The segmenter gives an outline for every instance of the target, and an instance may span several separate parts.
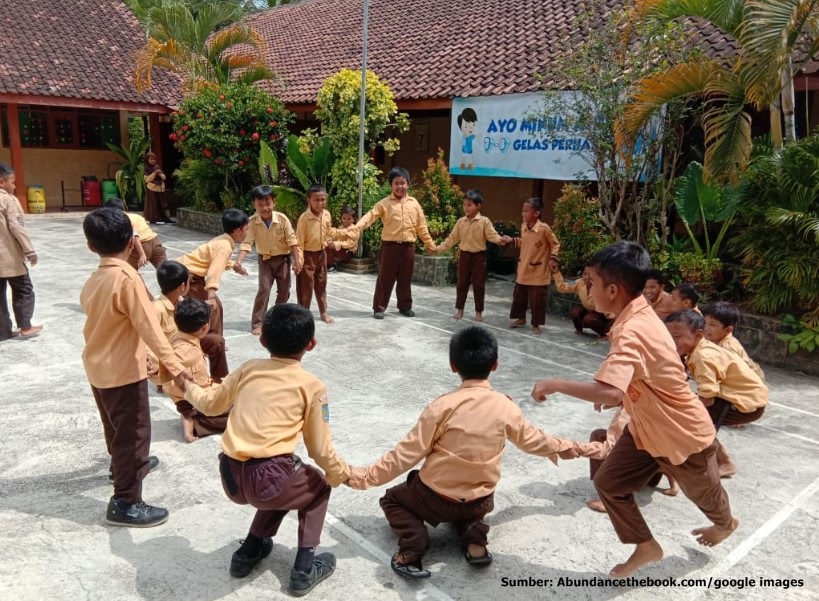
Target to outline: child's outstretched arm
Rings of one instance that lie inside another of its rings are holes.
[[[614,386],[595,380],[588,382],[560,379],[544,379],[535,383],[531,396],[535,401],[540,402],[546,401],[548,396],[556,393],[560,393],[594,403],[599,411],[599,406],[609,407],[618,405],[622,402],[624,393]]]

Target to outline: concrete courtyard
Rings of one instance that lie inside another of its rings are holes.
[[[83,315],[78,299],[81,287],[98,262],[86,248],[79,214],[29,218],[27,226],[41,260],[31,273],[37,296],[35,320],[46,328],[37,339],[0,342],[0,405],[3,409],[0,476],[0,600],[194,601],[283,599],[296,546],[296,517],[287,517],[270,556],[243,581],[228,575],[230,557],[249,527],[253,508],[231,504],[222,491],[217,470],[218,436],[185,444],[173,402],[152,390],[153,452],[163,463],[144,481],[144,500],[170,509],[170,520],[160,527],[142,530],[106,526],[103,520],[111,489],[102,429],[81,362]],[[652,578],[658,586],[594,586],[577,581],[607,577],[608,570],[631,552],[616,537],[607,517],[584,507],[593,493],[586,460],[561,461],[558,467],[508,446],[494,512],[488,516],[494,564],[481,572],[466,565],[447,526],[431,530],[432,547],[424,562],[434,576],[421,585],[404,581],[388,568],[396,542],[377,503],[383,488],[360,492],[341,486],[333,492],[320,550],[336,553],[339,565],[331,579],[317,587],[308,598],[333,600],[618,599],[819,599],[819,379],[766,367],[772,400],[763,420],[740,430],[724,429],[719,435],[739,466],[739,473],[724,483],[741,526],[724,544],[710,550],[698,546],[689,531],[708,522],[688,499],[644,491],[637,499],[667,558],[637,573],[636,578]],[[400,317],[393,303],[384,322],[370,317],[375,275],[329,274],[328,297],[335,325],[317,324],[318,346],[303,362],[328,385],[335,445],[349,464],[368,465],[406,434],[427,402],[459,385],[447,364],[449,336],[472,321],[453,321],[454,288],[413,287],[415,319]],[[586,440],[591,430],[608,425],[609,416],[595,413],[591,404],[558,395],[540,406],[529,398],[534,380],[548,376],[590,379],[609,345],[574,335],[570,322],[550,316],[543,336],[506,328],[513,283],[495,278],[488,283],[485,326],[499,337],[501,366],[492,379],[495,387],[518,401],[531,422],[554,435]],[[256,286],[255,260],[248,260],[249,278],[226,273],[221,290],[231,368],[265,353],[250,331],[250,313]],[[173,259],[207,239],[206,235],[167,225],[156,228]],[[159,291],[150,265],[142,270],[150,289]],[[688,578],[703,582],[685,587]]]

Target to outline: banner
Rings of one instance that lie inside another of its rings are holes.
[[[466,175],[564,180],[570,181],[582,178],[596,181],[596,176],[591,167],[591,154],[582,155],[592,148],[587,139],[567,125],[566,115],[545,115],[544,96],[542,92],[485,97],[453,98],[452,110],[449,171],[454,175]],[[561,94],[572,96],[576,92],[568,91]]]

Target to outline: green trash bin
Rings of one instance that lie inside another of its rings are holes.
[[[119,196],[119,190],[115,179],[103,179],[101,183],[101,189],[102,203],[104,203],[111,198],[115,198]]]

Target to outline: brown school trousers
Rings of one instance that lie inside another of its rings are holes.
[[[148,459],[151,439],[151,424],[147,378],[134,383],[112,388],[101,389],[92,386],[92,392],[101,417],[107,449],[111,459],[111,468],[114,479],[114,496],[125,503],[132,504],[142,501],[142,481],[150,470]]]
[[[486,251],[472,252],[460,251],[459,255],[456,291],[456,309],[460,310],[464,309],[470,283],[472,286],[476,313],[482,313],[484,309],[485,287],[487,275],[486,260]]]
[[[744,413],[736,409],[734,405],[726,400],[718,397],[714,399],[713,404],[707,407],[708,412],[718,432],[722,425],[730,426],[751,423],[761,418],[765,410],[765,406],[750,412]]]
[[[692,454],[681,465],[673,465],[664,458],[651,456],[647,451],[638,449],[630,432],[627,427],[623,434],[596,473],[594,483],[600,498],[606,508],[617,535],[624,544],[638,544],[652,540],[652,535],[634,499],[634,493],[644,488],[655,475],[658,469],[676,480],[683,492],[718,528],[728,530],[733,525],[728,496],[721,483],[716,458],[716,450],[719,444],[716,439],[703,451]]]
[[[607,335],[613,321],[606,318],[604,314],[596,311],[590,311],[581,305],[570,309],[570,317],[575,329],[579,333],[585,328],[590,329],[595,332],[598,336],[603,336]]]
[[[519,284],[515,284],[513,295],[513,300],[509,318],[517,320],[521,319],[525,321],[527,308],[531,309],[531,326],[540,326],[545,324],[546,307],[548,299],[548,285],[544,286],[534,286]]]
[[[215,306],[211,306],[210,319],[210,333],[215,333],[222,336],[224,332],[223,319],[223,307],[217,293],[215,297]],[[205,287],[205,278],[197,275],[191,274],[190,279],[190,287],[187,298],[196,298],[207,302],[208,298],[208,293]]]
[[[385,312],[388,307],[393,288],[396,287],[397,304],[399,311],[409,311],[412,307],[411,282],[414,269],[415,242],[400,242],[384,241],[381,248],[379,262],[379,268],[373,300],[373,312]]]
[[[327,267],[335,266],[338,263],[347,261],[353,256],[353,252],[347,249],[342,249],[337,251],[333,248],[326,248],[326,263]]]
[[[208,357],[209,363],[209,372],[212,379],[218,383],[228,375],[229,371],[225,348],[225,341],[222,335],[214,333],[209,333],[200,340],[200,346],[204,354]]]
[[[407,558],[422,559],[428,548],[429,539],[425,522],[435,527],[440,523],[452,523],[456,531],[460,547],[465,550],[469,544],[487,545],[487,536],[490,526],[482,519],[494,509],[494,494],[466,502],[445,498],[435,492],[421,481],[418,470],[412,470],[408,475],[406,482],[388,489],[379,502],[388,522],[398,537],[399,552]]]
[[[146,241],[140,241],[148,261],[156,268],[167,259],[165,248],[157,235],[153,239]],[[138,262],[139,256],[138,251],[134,248],[126,261],[137,271],[139,267]]]
[[[183,399],[175,402],[176,410],[184,417],[193,421],[194,428],[194,432],[197,437],[204,437],[213,434],[222,433],[225,431],[229,415],[229,411],[223,414],[216,416],[208,416],[200,412],[187,401]]]
[[[275,536],[285,515],[291,510],[298,511],[298,547],[315,547],[319,544],[330,495],[332,489],[318,469],[301,463],[296,455],[284,455],[241,462],[220,453],[220,471],[223,487],[228,497],[236,504],[249,504],[257,509],[249,532],[260,538]]]
[[[590,435],[589,442],[605,442],[608,437],[608,433],[606,429],[595,429]],[[605,460],[605,458],[601,459],[589,458],[590,475],[590,479],[593,480],[598,470]],[[658,485],[662,477],[662,473],[658,471],[649,481],[647,485],[651,487],[654,487]]]
[[[327,299],[326,295],[327,271],[325,251],[303,251],[304,261],[301,272],[297,274],[296,281],[297,301],[299,305],[309,309],[311,304],[314,290],[319,311],[322,315],[327,312]]]
[[[12,325],[9,312],[6,290],[7,284],[11,289],[12,307],[17,327],[21,329],[27,329],[31,327],[31,318],[33,314],[35,303],[35,296],[32,283],[29,275],[26,273],[22,275],[0,278],[0,341],[12,337]]]
[[[290,297],[291,275],[291,259],[289,254],[272,256],[265,260],[260,254],[257,259],[258,269],[258,288],[253,307],[251,327],[261,326],[268,307],[270,294],[274,281],[277,289],[275,305],[286,303]]]

